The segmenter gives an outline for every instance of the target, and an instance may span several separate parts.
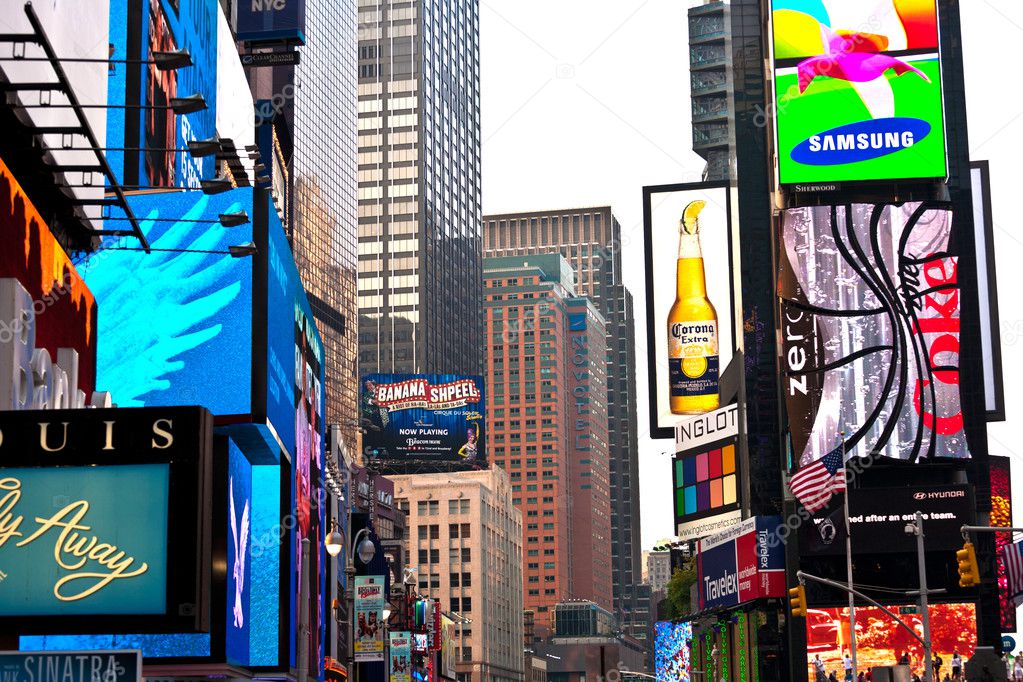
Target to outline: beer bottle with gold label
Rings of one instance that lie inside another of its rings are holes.
[[[719,360],[717,314],[707,295],[703,256],[700,242],[698,217],[707,202],[697,200],[686,205],[679,229],[679,248],[676,272],[676,298],[667,319],[670,407],[672,414],[698,414],[719,408]]]

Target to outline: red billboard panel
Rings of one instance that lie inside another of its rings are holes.
[[[922,677],[924,672],[923,646],[910,633],[879,608],[856,606],[855,621],[858,670],[868,670],[874,666],[895,666],[905,654],[912,672]],[[942,659],[940,679],[952,673],[952,658],[957,652],[964,663],[973,654],[977,641],[975,605],[969,603],[934,604],[929,607],[932,646],[934,655]],[[839,679],[844,678],[843,655],[849,648],[849,623],[848,608],[809,609],[806,618],[809,679],[815,679],[814,660],[819,656],[827,673],[835,672]],[[923,633],[922,617],[915,606],[886,606],[907,626],[922,637]]]
[[[991,503],[990,526],[995,527],[1012,527],[1012,506],[1010,457],[989,456],[991,488]],[[1012,542],[1012,532],[995,533],[997,573],[999,596],[1001,628],[1003,632],[1016,632],[1016,607],[1008,589],[1008,580],[1004,560],[1003,549]]]
[[[27,295],[14,294],[14,289],[7,290],[9,301],[0,301],[0,305],[17,311],[0,319],[0,352],[5,358],[16,351],[15,346],[19,343],[30,356],[34,349],[45,349],[54,364],[58,359],[58,348],[74,349],[78,353],[77,386],[90,400],[95,385],[96,355],[97,305],[91,292],[46,223],[6,164],[0,158],[0,245],[0,280],[14,278]],[[23,334],[24,328],[34,327],[34,347],[29,348]]]

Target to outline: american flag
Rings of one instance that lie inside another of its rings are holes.
[[[792,477],[789,483],[790,489],[795,497],[801,502],[808,512],[813,513],[826,506],[833,495],[846,489],[846,483],[844,465],[844,448],[841,447],[832,451],[820,459],[798,470]]]
[[[1023,596],[1023,541],[1003,547],[1004,557],[1004,564],[1006,571],[1008,595],[1019,605]]]

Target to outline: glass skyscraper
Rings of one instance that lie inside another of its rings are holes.
[[[358,245],[359,364],[362,372],[404,372],[481,373],[483,364],[481,209],[480,205],[479,0],[359,0]]]
[[[358,355],[356,281],[357,188],[358,0],[305,0],[305,44],[298,48],[301,58],[299,65],[249,69],[249,79],[255,98],[271,105],[260,109],[260,115],[280,115],[288,125],[275,126],[275,158],[261,160],[269,169],[272,163],[274,187],[270,193],[286,225],[294,254],[323,342],[325,355],[326,422],[340,424],[347,447],[355,449],[354,426],[357,422]]]
[[[291,228],[293,251],[323,339],[325,352],[327,423],[354,424],[357,408],[356,255],[356,179],[357,53],[355,39],[358,30],[356,0],[306,0],[306,44],[301,49],[302,61],[294,70],[294,146],[292,188],[293,204]],[[341,429],[346,438],[353,432],[349,427]]]

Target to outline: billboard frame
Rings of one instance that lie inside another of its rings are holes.
[[[846,187],[862,189],[894,183],[901,183],[920,186],[947,181],[950,174],[950,159],[952,155],[949,149],[948,122],[948,109],[945,96],[945,84],[946,78],[944,52],[942,45],[941,12],[941,0],[933,0],[935,7],[937,42],[941,119],[941,132],[944,143],[944,174],[940,176],[920,176],[905,178],[868,178],[849,180],[801,180],[785,181],[782,177],[782,150],[780,144],[779,119],[778,114],[781,107],[778,100],[777,85],[777,64],[774,19],[774,0],[767,0],[767,43],[769,61],[767,68],[769,77],[765,83],[769,89],[770,116],[768,120],[772,128],[770,138],[773,144],[774,158],[770,159],[771,171],[776,187],[783,190],[798,191],[801,186],[815,192],[820,185],[830,191],[839,191]]]
[[[42,459],[32,447],[20,447],[5,456],[2,467],[50,470],[64,467],[97,466],[108,468],[126,464],[169,464],[167,545],[168,549],[165,613],[161,614],[33,615],[0,616],[0,633],[15,635],[46,635],[67,633],[69,619],[75,622],[76,634],[103,634],[111,632],[166,634],[209,631],[211,617],[213,470],[213,416],[203,407],[146,407],[133,408],[81,409],[7,412],[15,427],[4,429],[5,445],[38,442],[38,425],[32,415],[55,423],[64,422],[79,436],[84,432],[93,438],[75,440],[60,452],[47,451]],[[142,444],[154,433],[140,425],[144,419],[149,424],[170,418],[189,431],[181,436],[176,433],[166,448],[145,448]],[[139,424],[126,435],[118,429],[115,449],[102,448],[107,426],[135,418]],[[125,461],[122,454],[126,449],[134,452],[131,460]]]
[[[974,180],[980,180],[980,188],[974,187],[974,197],[980,194],[981,206],[974,205],[974,232],[976,236],[983,236],[983,254],[979,249],[975,238],[978,274],[983,268],[986,281],[987,317],[986,330],[982,320],[982,355],[985,366],[990,362],[993,378],[994,406],[985,405],[985,413],[989,422],[1006,420],[1005,412],[1001,333],[998,303],[998,293],[996,263],[994,248],[994,231],[989,161],[984,160],[970,162],[971,186]],[[983,334],[985,330],[989,336],[991,349],[989,358],[983,348]],[[978,280],[977,303],[981,305],[980,283]],[[983,225],[977,223],[977,216],[983,219]]]
[[[730,351],[734,357],[740,345],[738,341],[740,328],[736,323],[736,285],[734,271],[736,245],[732,215],[733,210],[731,182],[726,180],[691,183],[678,183],[643,186],[643,225],[646,310],[647,350],[649,425],[651,439],[674,439],[675,427],[660,427],[656,408],[658,387],[656,379],[657,374],[656,333],[654,302],[653,257],[653,232],[651,202],[654,195],[675,192],[709,190],[723,190],[725,197],[725,210],[728,226],[727,235],[729,279],[728,323],[731,328],[732,347]],[[722,313],[718,311],[718,324],[720,329]],[[727,365],[720,368],[721,376],[725,373]],[[720,356],[721,349],[719,345],[718,351]]]

